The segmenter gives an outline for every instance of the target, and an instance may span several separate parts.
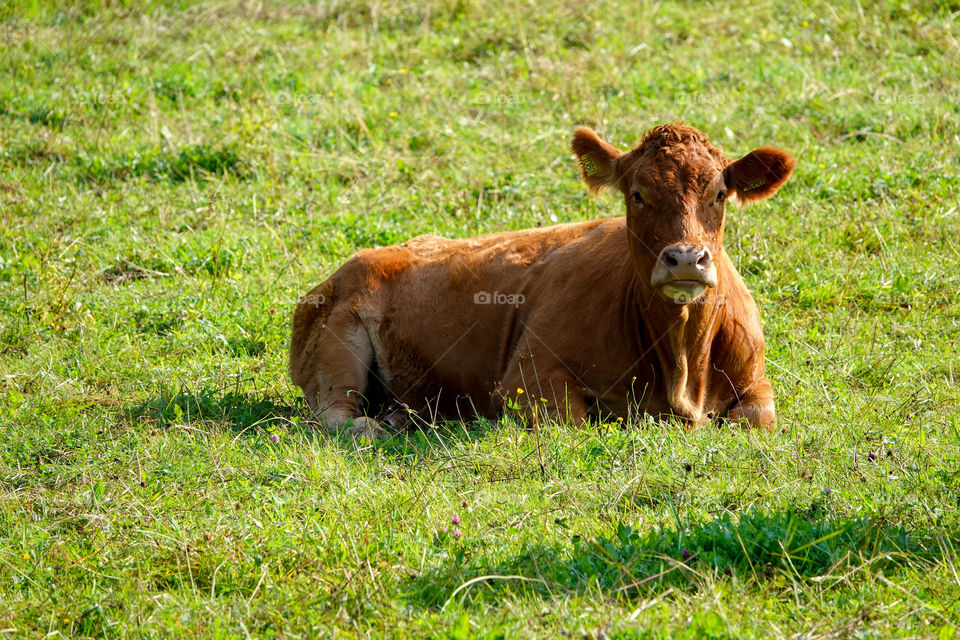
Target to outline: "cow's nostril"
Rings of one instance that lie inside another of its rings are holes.
[[[675,267],[679,264],[676,258],[668,252],[664,254],[663,259],[667,266],[671,267]]]
[[[697,262],[697,265],[705,267],[711,262],[711,257],[709,253],[705,250]]]

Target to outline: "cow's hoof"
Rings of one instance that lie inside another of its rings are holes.
[[[387,434],[386,430],[374,419],[367,417],[357,417],[352,420],[352,424],[348,428],[347,432],[352,435],[360,439],[376,441],[384,438]]]
[[[755,404],[744,404],[742,403],[737,405],[728,413],[727,420],[733,423],[738,423],[746,427],[762,428],[771,432],[776,425],[776,414],[771,402],[763,405]]]

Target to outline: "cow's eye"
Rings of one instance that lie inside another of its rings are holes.
[[[725,202],[727,195],[726,191],[719,191],[716,197],[715,204],[720,205],[721,205]]]
[[[643,206],[647,203],[645,201],[639,192],[634,192],[632,195],[633,202],[638,206]]]

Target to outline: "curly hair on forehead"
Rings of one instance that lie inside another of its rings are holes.
[[[683,151],[692,146],[704,146],[715,159],[722,161],[724,157],[722,151],[711,144],[708,136],[704,134],[696,128],[686,125],[680,122],[653,127],[645,133],[639,142],[634,145],[633,150],[642,153],[651,148],[665,151],[669,155]]]

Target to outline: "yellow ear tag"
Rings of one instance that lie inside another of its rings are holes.
[[[765,184],[766,180],[764,178],[760,178],[746,186],[743,190],[744,192],[752,190],[757,188]]]
[[[581,162],[586,175],[590,176],[594,175],[597,171],[596,165],[591,157],[587,155],[585,155],[581,158]]]

